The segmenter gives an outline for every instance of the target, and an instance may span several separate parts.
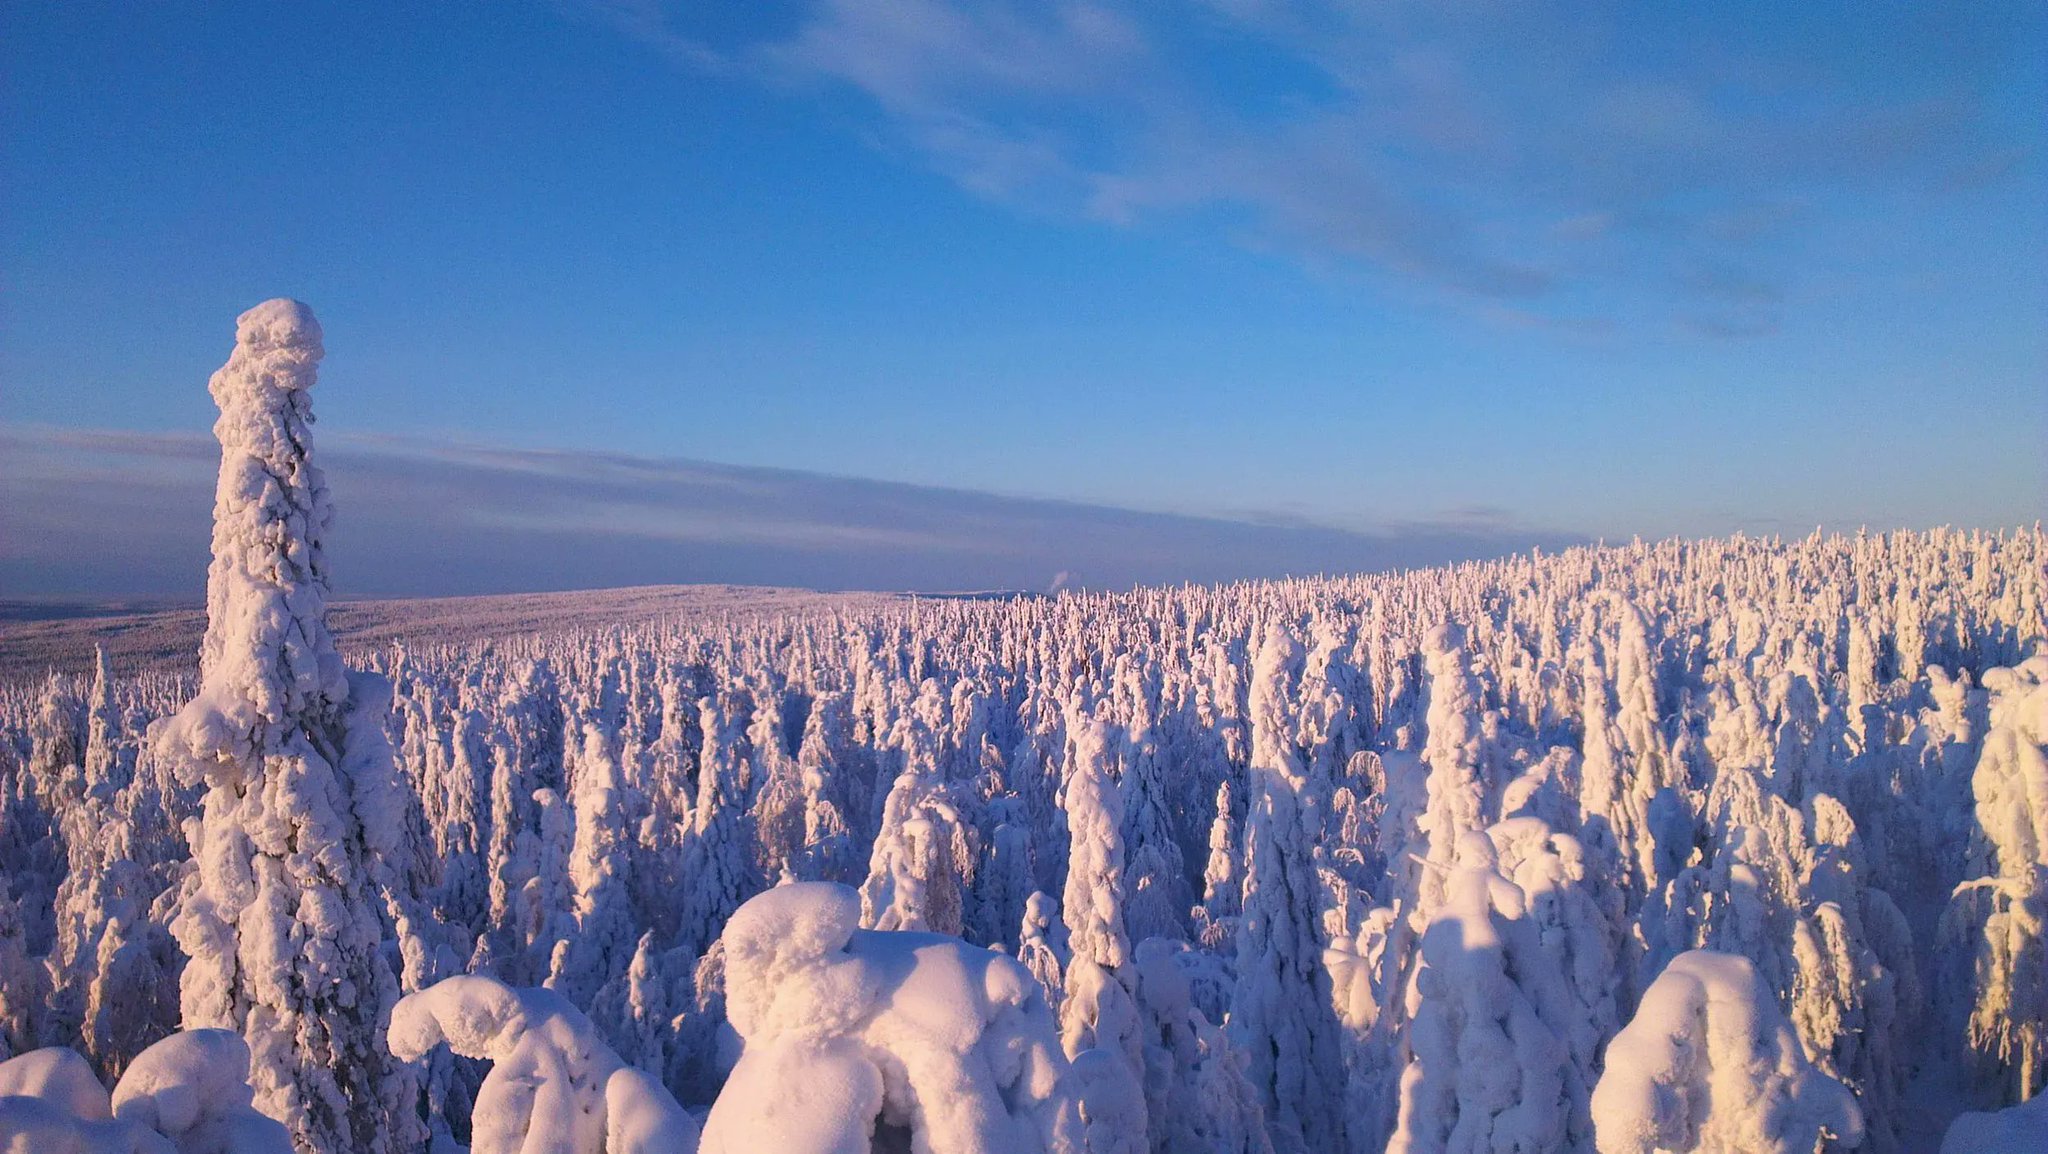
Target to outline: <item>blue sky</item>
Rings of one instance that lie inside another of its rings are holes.
[[[204,564],[150,565],[120,492],[213,417],[204,389],[242,307],[277,294],[310,301],[329,335],[318,408],[346,524],[352,491],[414,509],[485,492],[477,454],[568,454],[582,466],[791,478],[777,507],[726,505],[719,524],[563,483],[556,517],[618,557],[574,574],[520,561],[519,526],[475,516],[443,531],[359,505],[357,550],[392,560],[337,577],[346,592],[436,592],[701,579],[825,585],[1045,584],[1061,568],[1102,584],[1415,562],[1584,537],[2033,522],[2048,505],[2048,155],[2048,21],[2040,4],[1033,3],[874,0],[720,5],[571,0],[483,5],[13,4],[0,11],[0,419],[12,450],[0,460],[0,594],[197,591]],[[950,568],[890,537],[853,547],[803,510],[835,491],[870,494],[864,524],[892,511],[980,560]],[[1176,526],[1139,563],[1093,529],[1122,510]],[[1043,547],[1017,549],[1014,524],[965,511],[990,493],[1030,511]],[[168,491],[207,509],[203,459],[160,479]],[[813,526],[765,554],[734,543],[769,522]],[[407,570],[404,555],[437,542],[472,553]]]

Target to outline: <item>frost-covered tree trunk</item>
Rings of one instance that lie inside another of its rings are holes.
[[[398,985],[378,946],[384,935],[372,879],[372,858],[395,849],[380,842],[403,819],[387,811],[389,797],[360,790],[346,768],[351,728],[349,679],[325,624],[328,574],[322,543],[333,515],[324,478],[310,457],[310,389],[322,351],[321,330],[304,304],[273,299],[240,316],[234,353],[209,386],[222,414],[214,428],[222,447],[199,694],[155,734],[158,752],[189,785],[204,781],[207,791],[173,930],[189,958],[182,979],[184,1026],[236,1029],[248,1040],[258,1109],[286,1123],[299,1150],[320,1153],[405,1151],[419,1139],[412,1076],[385,1051],[384,1034]]]

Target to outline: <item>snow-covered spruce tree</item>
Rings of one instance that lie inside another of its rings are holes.
[[[746,757],[744,726],[750,714],[742,696],[724,699],[705,696],[698,703],[703,739],[700,755],[699,786],[690,831],[685,843],[683,912],[677,944],[692,954],[701,954],[716,939],[727,917],[758,885],[752,866],[752,833],[746,786],[752,768]]]
[[[40,706],[31,728],[31,743],[27,765],[27,792],[33,796],[54,819],[85,793],[84,747],[85,707],[71,679],[53,674],[47,680]]]
[[[850,803],[847,780],[852,773],[840,770],[830,736],[847,727],[845,695],[834,693],[815,701],[806,718],[797,758],[803,795],[804,863],[799,875],[806,879],[845,882],[855,875],[857,846],[849,825]]]
[[[1910,922],[1884,889],[1870,882],[1862,840],[1846,807],[1828,794],[1817,794],[1808,805],[1807,819],[1814,843],[1814,860],[1806,881],[1808,912],[1794,928],[1793,953],[1798,969],[1791,988],[1790,1017],[1817,1066],[1856,1090],[1868,1122],[1863,1149],[1868,1154],[1897,1154],[1905,1121],[1904,1097],[1915,1060],[1915,1043],[1924,999]]]
[[[514,983],[536,984],[540,978],[527,963],[539,930],[538,912],[527,903],[529,884],[547,886],[539,876],[541,851],[538,791],[560,788],[565,740],[557,685],[551,666],[544,658],[523,664],[508,676],[495,704],[496,722],[488,739],[493,763],[489,808],[488,867],[490,892],[489,933],[482,936],[492,972]]]
[[[1124,736],[1122,758],[1124,769],[1120,783],[1126,852],[1128,858],[1125,909],[1129,933],[1134,941],[1152,937],[1185,938],[1192,900],[1174,820],[1175,801],[1168,764],[1146,696],[1135,685],[1143,680],[1129,672],[1129,661],[1120,666],[1119,680],[1133,685],[1135,716]]]
[[[1608,1046],[1603,1076],[1590,1099],[1599,1154],[1811,1154],[1827,1134],[1852,1148],[1862,1135],[1862,1116],[1849,1089],[1811,1066],[1770,990],[1746,958],[1703,950],[1685,953],[1673,960],[1645,992],[1634,1018]]]
[[[175,951],[163,927],[151,920],[151,908],[166,887],[166,874],[146,833],[137,830],[142,814],[102,795],[89,794],[62,815],[70,868],[57,893],[57,935],[47,966],[53,984],[42,1042],[80,1047],[102,1076],[115,1077],[140,1050],[177,1029],[178,1009]]]
[[[1422,647],[1429,676],[1427,738],[1421,756],[1429,771],[1426,781],[1428,805],[1419,822],[1423,852],[1430,867],[1418,876],[1416,915],[1426,922],[1440,903],[1464,834],[1486,828],[1485,811],[1488,791],[1479,771],[1482,755],[1479,716],[1483,709],[1477,682],[1470,674],[1464,630],[1448,623],[1430,631]]]
[[[2048,953],[2043,953],[2048,924],[2048,654],[2014,668],[1988,671],[1984,685],[1993,693],[1990,731],[1984,740],[1972,780],[1976,819],[1968,863],[1970,879],[1957,886],[1942,925],[1953,981],[1965,1004],[1950,1013],[1963,1021],[1962,1048],[1989,1088],[1985,1105],[2011,1105],[2039,1094],[2044,1064],[2048,1062]]]
[[[788,746],[789,730],[782,692],[772,684],[763,684],[754,694],[754,711],[746,733],[753,758],[751,814],[754,840],[754,874],[765,882],[795,878],[804,862],[805,802],[801,768]]]
[[[416,1139],[413,1077],[385,1051],[384,1033],[398,985],[378,945],[385,935],[371,878],[373,857],[399,857],[402,847],[383,844],[403,824],[393,812],[390,780],[355,780],[343,770],[351,735],[350,680],[324,622],[329,578],[322,544],[333,514],[324,478],[310,457],[310,390],[322,352],[321,331],[307,306],[282,298],[259,305],[239,317],[236,350],[209,386],[222,414],[214,428],[222,447],[199,693],[153,734],[158,753],[187,783],[208,786],[173,929],[189,960],[181,977],[184,1026],[236,1029],[249,1043],[257,1108],[287,1124],[295,1144],[309,1154],[376,1154],[407,1149]]]
[[[601,1034],[626,1063],[648,1071],[663,1072],[670,1066],[676,1039],[674,1023],[682,1007],[680,994],[686,989],[688,974],[696,959],[678,957],[679,951],[660,952],[655,949],[651,931],[640,938],[626,972],[613,979],[594,996],[589,1016]]]
[[[126,786],[133,773],[135,754],[133,746],[123,740],[122,713],[115,700],[113,679],[103,647],[96,646],[94,679],[88,701],[87,736],[82,765],[87,795],[108,802]]]
[[[50,993],[50,975],[45,963],[28,953],[19,900],[10,893],[10,880],[5,870],[0,868],[0,1058],[38,1048],[38,1030]]]
[[[979,855],[974,826],[960,813],[960,792],[948,784],[941,764],[937,733],[925,712],[909,715],[899,727],[905,755],[903,767],[884,799],[878,833],[871,849],[868,875],[860,889],[864,925],[880,930],[919,930],[958,936],[964,928],[964,899],[973,882],[972,864]],[[930,684],[921,700],[929,704],[940,700]]]
[[[1192,911],[1197,941],[1205,948],[1227,954],[1235,940],[1243,888],[1240,859],[1236,836],[1237,815],[1233,811],[1233,799],[1230,782],[1226,779],[1217,788],[1214,814],[1208,837],[1208,856],[1205,864],[1203,901]]]
[[[1064,927],[1058,915],[1057,902],[1043,891],[1032,893],[1027,900],[1019,932],[1018,959],[1038,982],[1049,1005],[1057,1012],[1065,987],[1065,968],[1071,957],[1066,950]]]
[[[1554,833],[1540,819],[1524,817],[1496,823],[1486,834],[1497,850],[1500,873],[1514,884],[1525,904],[1527,920],[1541,946],[1542,959],[1510,958],[1524,985],[1536,990],[1538,1013],[1563,1042],[1570,1065],[1565,1080],[1571,1108],[1569,1132],[1575,1140],[1588,1136],[1587,1097],[1598,1078],[1601,1047],[1618,1031],[1614,970],[1616,931],[1587,885],[1583,849],[1573,836]],[[1526,945],[1519,927],[1507,938],[1512,945]],[[1558,987],[1544,986],[1554,974]]]
[[[56,932],[57,893],[65,877],[71,853],[62,830],[64,815],[77,807],[86,795],[82,763],[84,708],[72,679],[51,674],[36,697],[26,727],[25,755],[12,795],[0,800],[0,864],[11,873],[11,889],[19,901],[23,946],[32,956],[50,953]]]
[[[1132,993],[1125,985],[1131,953],[1123,915],[1124,884],[1123,793],[1110,773],[1118,742],[1109,724],[1085,719],[1076,712],[1068,722],[1072,763],[1064,792],[1071,849],[1063,909],[1073,958],[1065,973],[1065,993],[1059,1005],[1062,1044],[1069,1057],[1078,1060],[1088,1049],[1103,1049],[1119,1059],[1115,1064],[1092,1060],[1084,1069],[1104,1085],[1105,1097],[1129,1106],[1131,1127],[1141,1133],[1145,1130],[1143,1091],[1146,1062],[1144,1032]]]
[[[557,955],[565,959],[575,931],[573,890],[568,867],[573,850],[574,818],[570,805],[552,787],[536,790],[532,797],[537,813],[533,828],[523,832],[518,846],[528,874],[515,902],[517,935],[526,950],[512,959],[512,969],[539,984],[551,974]]]
[[[1200,1151],[1210,1154],[1271,1154],[1257,1093],[1244,1076],[1244,1057],[1229,1045],[1226,1031],[1210,1023],[1193,1002],[1191,983],[1184,962],[1194,955],[1185,942],[1154,937],[1141,942],[1134,951],[1135,998],[1145,1037],[1144,1091],[1151,1149],[1157,1154]]]
[[[632,810],[640,798],[622,782],[617,755],[602,727],[592,720],[583,725],[582,740],[573,762],[575,830],[567,870],[572,889],[575,931],[570,940],[568,972],[548,984],[577,1005],[587,1006],[598,989],[626,970],[634,952],[634,912],[630,905]]]
[[[456,1053],[493,1062],[477,1094],[470,1123],[473,1154],[696,1154],[699,1128],[654,1077],[625,1064],[600,1038],[587,1017],[552,991],[511,989],[492,978],[463,974],[404,998],[392,1013],[391,1045],[406,1060],[420,1060],[444,1043]]]
[[[973,903],[976,919],[968,928],[968,938],[993,948],[999,946],[1014,954],[1020,942],[1019,933],[1026,906],[1036,884],[1032,856],[1032,839],[1023,799],[1011,793],[986,800],[980,808],[985,822],[990,823],[981,840],[986,856],[978,871]]]
[[[1122,831],[1124,796],[1111,772],[1115,741],[1106,723],[1076,719],[1068,723],[1073,761],[1064,792],[1070,847],[1069,865],[1062,908],[1074,957],[1113,971],[1129,960],[1130,943],[1123,920],[1125,845]]]
[[[1580,716],[1582,731],[1578,799],[1583,821],[1580,836],[1593,863],[1592,873],[1619,897],[1624,915],[1631,918],[1653,876],[1649,871],[1654,860],[1647,810],[1655,788],[1642,772],[1646,763],[1632,757],[1628,738],[1616,716],[1611,674],[1599,659],[1597,619],[1589,605],[1577,648],[1582,697]],[[1640,705],[1640,694],[1631,694],[1630,705]],[[1641,730],[1632,714],[1629,727]]]
[[[1564,982],[1527,913],[1524,892],[1499,874],[1494,846],[1486,834],[1468,831],[1460,835],[1439,908],[1421,939],[1422,964],[1411,996],[1409,1046],[1412,1057],[1401,1079],[1400,1117],[1387,1154],[1437,1154],[1473,1150],[1587,1151],[1591,1127],[1578,1117],[1586,1088],[1577,1084],[1566,1046],[1542,1011],[1548,1006],[1558,1016],[1568,1015]]]
[[[1318,789],[1293,742],[1287,709],[1302,660],[1302,646],[1285,625],[1271,624],[1258,652],[1250,690],[1252,743],[1249,792],[1244,837],[1245,875],[1231,1026],[1235,1043],[1250,1059],[1248,1075],[1261,1094],[1275,1149],[1281,1154],[1342,1149],[1343,1064],[1322,956],[1318,884],[1311,853],[1324,810]]]
[[[994,1154],[1137,1154],[1144,1149],[1141,1102],[1134,1127],[1128,1111],[1134,1103],[1100,1095],[1087,1067],[1117,1061],[1099,1051],[1088,1051],[1089,1062],[1069,1064],[1056,1042],[1052,1018],[1032,977],[1013,959],[938,934],[860,930],[862,899],[846,886],[805,882],[771,888],[740,907],[725,926],[728,1008],[733,1027],[744,1041],[743,1054],[704,1124],[704,1154],[835,1154],[873,1149]]]

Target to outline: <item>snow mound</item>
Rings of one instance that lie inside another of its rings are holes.
[[[1963,1113],[1947,1129],[1939,1154],[2036,1154],[2048,1145],[2048,1093],[2015,1106],[1991,1113]]]
[[[111,1105],[106,1091],[83,1058],[68,1048],[52,1047],[33,1051],[0,1063],[0,1097],[22,1097],[38,1099],[79,1119],[100,1120],[112,1117]]]
[[[1125,1148],[1085,1129],[1075,1084],[1040,987],[1023,966],[1008,957],[936,934],[859,930],[860,896],[844,885],[791,883],[758,895],[735,912],[724,931],[728,1012],[745,1050],[705,1123],[703,1154],[852,1154],[867,1151],[880,1135],[908,1141],[914,1150],[969,1154],[1015,1154]]]
[[[123,1075],[111,1098],[114,1116],[160,1132],[173,1141],[182,1154],[214,1154],[220,1152],[284,1154],[292,1148],[286,1131],[279,1123],[255,1111],[249,1078],[250,1050],[240,1035],[224,1029],[197,1029],[175,1034],[145,1050]]]
[[[171,1035],[140,1053],[109,1096],[79,1055],[63,1047],[38,1050],[0,1064],[0,1154],[293,1154],[286,1128],[252,1109],[253,1091],[248,1083],[250,1051],[240,1036],[230,1031],[204,1028]]]
[[[0,1154],[177,1154],[176,1149],[160,1136],[135,1125],[112,1120],[94,1121],[73,1116],[52,1100],[23,1096],[0,1096]]]
[[[1852,1148],[1862,1139],[1862,1117],[1849,1089],[1809,1064],[1790,1025],[1749,959],[1700,949],[1676,956],[1645,993],[1635,1016],[1607,1047],[1604,1073],[1591,1098],[1599,1154],[1810,1154],[1825,1134],[1837,1138],[1842,1148]]]
[[[694,1121],[657,1081],[626,1065],[598,1036],[588,1017],[550,990],[511,988],[490,977],[472,975],[449,978],[401,1000],[393,1010],[389,1036],[391,1051],[403,1060],[416,1061],[443,1042],[460,1055],[494,1062],[476,1096],[472,1113],[472,1154],[690,1154],[697,1149],[698,1129]]]

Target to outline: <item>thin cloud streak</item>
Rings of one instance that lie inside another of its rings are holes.
[[[1303,522],[1190,516],[809,473],[607,453],[520,449],[384,436],[327,436],[318,454],[340,508],[330,547],[339,592],[351,595],[438,595],[701,582],[886,590],[1040,589],[1050,585],[1104,587],[1412,567],[1578,543],[1583,537],[1521,525],[1506,509],[1461,510],[1366,531]],[[204,587],[215,448],[205,435],[0,426],[0,596],[186,596]]]

